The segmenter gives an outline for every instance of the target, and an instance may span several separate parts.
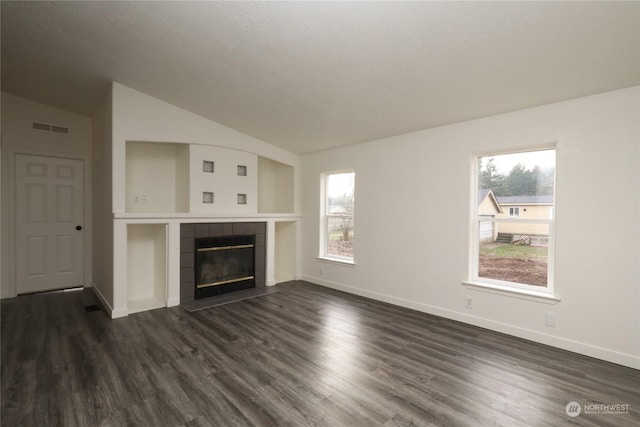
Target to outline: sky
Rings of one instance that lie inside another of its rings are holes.
[[[533,169],[537,164],[543,169],[555,167],[555,150],[540,150],[542,151],[537,151],[521,153],[517,153],[501,155],[497,155],[482,157],[484,165],[489,158],[494,158],[494,163],[501,174],[507,175],[514,166],[519,163],[523,163],[526,169]]]
[[[329,197],[338,197],[343,194],[348,194],[353,193],[354,187],[354,173],[338,173],[329,175],[328,180],[327,192]]]

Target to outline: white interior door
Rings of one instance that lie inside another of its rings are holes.
[[[16,155],[15,171],[16,257],[16,282],[18,294],[73,287],[83,285],[84,270],[83,223],[84,216],[83,189],[83,160],[27,155]]]

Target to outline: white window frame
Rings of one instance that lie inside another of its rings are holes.
[[[321,198],[320,227],[320,232],[319,236],[320,246],[318,259],[323,260],[353,265],[355,262],[355,244],[353,248],[353,256],[351,257],[336,255],[328,253],[328,223],[330,218],[336,218],[347,217],[351,218],[355,235],[355,200],[354,203],[354,211],[352,215],[340,214],[328,214],[328,200],[327,189],[329,176],[337,174],[354,173],[354,193],[355,191],[355,170],[349,169],[347,170],[342,170],[327,172],[321,174]]]
[[[509,216],[512,217],[519,217],[519,207],[510,207],[509,210]]]
[[[555,236],[555,189],[557,166],[557,159],[554,169],[554,203],[549,219],[525,219],[517,217],[499,218],[478,214],[479,168],[479,158],[520,153],[526,153],[547,150],[557,150],[556,146],[546,146],[519,150],[514,150],[483,153],[477,153],[472,156],[472,187],[470,237],[469,280],[462,283],[482,290],[482,288],[507,294],[512,293],[527,295],[534,297],[540,297],[540,301],[547,299],[557,302],[559,298],[554,294]],[[549,231],[547,261],[547,286],[543,287],[482,277],[479,277],[479,252],[480,246],[479,237],[480,223],[490,221],[497,223],[520,223],[547,224]]]

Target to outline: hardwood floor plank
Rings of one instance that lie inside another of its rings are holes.
[[[277,293],[190,313],[180,307],[154,310],[111,321],[102,311],[88,312],[83,308],[98,301],[90,290],[25,296],[1,301],[1,391],[0,424],[15,426],[246,426],[563,426],[636,426],[640,424],[640,371],[609,363],[464,324],[302,282],[279,284]],[[572,400],[584,404],[629,404],[628,414],[583,414],[571,419],[564,408]]]

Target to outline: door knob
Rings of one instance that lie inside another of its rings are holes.
[[[82,230],[82,226],[78,225],[74,228],[79,231]]]

